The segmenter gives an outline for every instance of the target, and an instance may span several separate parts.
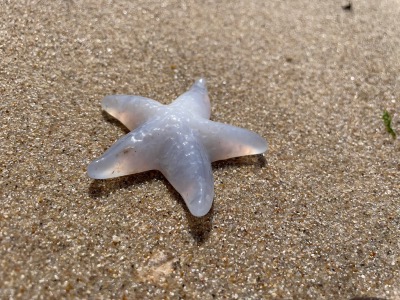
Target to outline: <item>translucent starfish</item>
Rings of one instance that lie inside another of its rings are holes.
[[[258,154],[267,151],[267,142],[262,137],[255,133],[245,129],[217,122],[210,121],[210,103],[204,78],[199,78],[190,89],[168,105],[164,105],[154,100],[138,96],[122,95],[106,96],[102,102],[102,108],[125,125],[131,132],[120,139],[99,158],[93,161],[88,167],[88,175],[95,179],[103,179],[117,177],[152,170],[159,170],[182,196],[190,211],[195,216],[200,217],[206,215],[212,207],[214,192],[214,188],[211,162],[239,156]]]

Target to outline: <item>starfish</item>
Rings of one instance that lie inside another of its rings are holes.
[[[88,176],[95,179],[112,178],[152,170],[159,170],[180,194],[193,215],[199,217],[206,215],[212,207],[214,192],[214,186],[211,162],[239,156],[261,154],[267,150],[267,141],[254,132],[241,128],[209,120],[211,111],[205,78],[200,78],[192,85],[190,89],[168,105],[164,105],[154,100],[139,96],[123,95],[116,95],[106,96],[102,102],[102,108],[125,125],[131,131],[112,145],[100,158],[94,160],[88,167]]]

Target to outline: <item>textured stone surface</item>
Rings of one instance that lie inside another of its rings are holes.
[[[0,1],[0,298],[110,298],[114,299],[145,298],[242,298],[349,299],[353,297],[373,297],[395,299],[400,298],[400,210],[400,143],[386,132],[381,116],[386,109],[393,115],[393,129],[400,133],[400,4],[398,0],[370,1],[353,1],[352,11],[343,10],[341,1],[314,2],[302,0],[290,1],[188,1]],[[200,220],[191,216],[180,197],[162,176],[156,171],[105,181],[93,181],[86,176],[86,166],[127,131],[100,111],[100,102],[104,95],[120,93],[139,94],[168,104],[199,76],[207,77],[212,107],[211,119],[247,128],[259,133],[268,140],[270,147],[265,157],[248,157],[214,163],[215,195],[212,212]]]

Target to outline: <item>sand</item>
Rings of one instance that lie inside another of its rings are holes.
[[[353,1],[351,10],[344,9],[341,1],[101,1],[2,1],[0,17],[0,299],[262,299],[354,299],[359,298],[400,299],[400,6],[399,0]],[[199,75],[207,78],[212,107],[212,120],[252,129],[268,140],[269,150],[263,155],[239,158],[214,163],[215,197],[212,211],[202,219],[191,216],[180,196],[159,172],[153,171],[110,180],[92,180],[86,176],[86,166],[128,131],[100,110],[100,101],[106,94],[127,93],[149,97],[166,104],[185,91]],[[396,140],[386,131],[382,116],[386,109],[393,118],[392,127],[398,134]]]

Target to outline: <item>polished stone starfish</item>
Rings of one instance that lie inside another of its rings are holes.
[[[125,125],[131,132],[120,139],[99,158],[93,161],[88,167],[88,174],[91,178],[100,179],[110,178],[152,170],[159,170],[182,196],[192,214],[198,217],[206,215],[211,208],[214,195],[214,188],[211,162],[239,156],[258,154],[267,151],[267,143],[262,137],[255,133],[245,129],[217,122],[210,121],[210,103],[204,78],[199,78],[190,89],[168,105],[164,105],[154,100],[138,96],[122,95],[106,96],[102,102],[102,108]]]

